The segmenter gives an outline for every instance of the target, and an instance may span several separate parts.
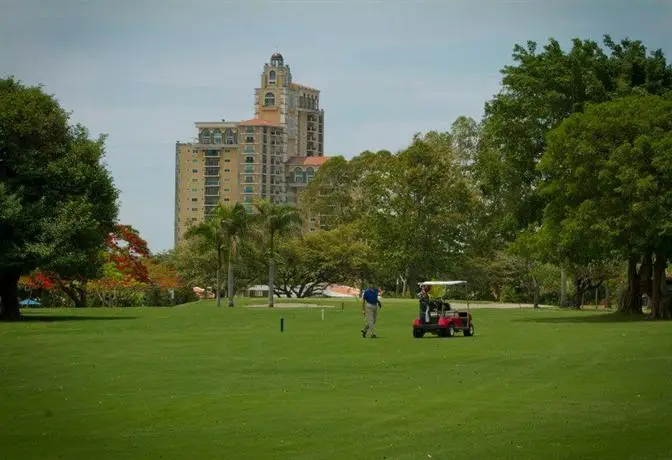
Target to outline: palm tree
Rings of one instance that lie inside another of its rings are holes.
[[[268,246],[269,268],[268,295],[269,307],[274,307],[275,256],[275,237],[295,231],[299,229],[302,221],[301,215],[295,207],[290,205],[273,203],[267,200],[262,200],[254,204],[258,212],[255,218],[263,237],[267,242]]]
[[[214,245],[217,253],[216,286],[216,293],[217,307],[221,306],[221,298],[220,291],[221,285],[220,276],[223,258],[227,261],[228,276],[227,285],[228,303],[229,307],[234,307],[234,261],[237,257],[237,248],[241,241],[247,234],[251,220],[244,206],[240,202],[232,206],[226,206],[218,205],[203,223],[191,228],[187,233],[187,237],[201,236],[207,244]]]

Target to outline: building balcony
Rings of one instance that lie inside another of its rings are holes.
[[[211,146],[215,146],[220,147],[220,146],[231,147],[239,145],[237,139],[227,141],[223,140],[219,142],[209,141],[204,142],[203,140],[199,139],[192,145],[198,146],[200,148],[206,149]]]

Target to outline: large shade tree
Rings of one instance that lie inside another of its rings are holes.
[[[538,193],[540,176],[536,166],[547,145],[547,134],[573,113],[581,113],[588,103],[598,103],[638,92],[659,95],[672,88],[672,70],[661,50],[649,52],[642,42],[628,39],[617,42],[605,35],[602,47],[596,41],[574,39],[570,49],[565,52],[557,40],[551,38],[541,50],[534,41],[514,46],[513,57],[514,63],[503,68],[502,90],[486,104],[481,141],[474,170],[487,200],[491,213],[497,215],[497,220],[493,223],[505,239],[514,239],[517,231],[541,219],[546,200]]]
[[[69,279],[76,277],[91,278],[101,275],[106,238],[113,229],[117,216],[117,193],[110,175],[102,161],[104,153],[104,137],[92,140],[84,126],[69,124],[69,114],[62,109],[55,98],[45,93],[41,87],[29,87],[12,78],[0,79],[0,318],[11,319],[20,317],[16,286],[20,277],[39,267]]]
[[[357,229],[356,234],[363,247],[370,248],[369,260],[361,261],[367,275],[382,274],[387,278],[398,279],[409,288],[420,278],[454,273],[473,233],[470,216],[478,206],[475,189],[470,186],[464,166],[469,164],[470,151],[478,134],[477,127],[465,119],[457,137],[447,133],[431,132],[425,135],[416,135],[407,148],[394,154],[387,151],[365,152],[349,161],[342,160],[330,162],[319,170],[314,180],[308,187],[302,202],[311,212],[322,215],[328,227],[352,226]]]
[[[628,260],[628,288],[621,302],[621,310],[640,313],[642,294],[647,293],[651,301],[651,318],[668,318],[671,312],[664,300],[668,290],[665,281],[665,269],[672,256],[672,97],[649,96],[628,97],[588,107],[585,113],[573,115],[550,134],[547,149],[538,168],[544,177],[543,191],[549,202],[544,213],[544,225],[554,252],[569,261],[583,265],[601,263],[612,258],[615,249],[623,260]]]

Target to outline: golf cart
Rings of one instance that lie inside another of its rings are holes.
[[[466,295],[467,306],[466,311],[453,310],[448,300],[447,295],[448,288],[452,286],[465,285],[465,294],[468,294],[466,289],[467,281],[426,281],[421,283],[418,283],[421,289],[428,289],[432,286],[444,286],[444,295],[440,298],[429,299],[427,302],[427,311],[426,316],[421,310],[418,317],[413,321],[413,337],[418,338],[422,338],[426,332],[443,337],[454,337],[457,331],[461,331],[465,337],[474,336],[474,328],[469,304],[468,295]]]

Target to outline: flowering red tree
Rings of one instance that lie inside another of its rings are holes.
[[[27,290],[33,291],[34,290],[50,290],[55,287],[55,283],[53,279],[53,275],[48,275],[41,272],[38,272],[30,276],[22,276],[19,281],[20,286]]]
[[[133,280],[142,283],[148,283],[150,280],[145,260],[151,255],[146,241],[140,237],[139,232],[130,225],[116,225],[114,232],[110,233],[107,240],[108,254],[108,259],[127,281]]]
[[[106,262],[103,267],[103,273],[101,278],[91,282],[95,291],[100,292],[122,288],[135,288],[139,285],[150,281],[145,261],[150,255],[147,243],[132,226],[117,224],[106,240],[107,249],[105,253]],[[63,279],[54,273],[37,271],[31,275],[23,278],[20,283],[25,290],[44,290],[59,289],[67,295],[74,303],[76,307],[86,307],[86,295],[88,280],[83,277],[74,277],[70,279]]]
[[[164,263],[157,262],[153,260],[146,264],[148,271],[151,284],[161,289],[176,289],[184,287],[186,284],[176,270]]]

